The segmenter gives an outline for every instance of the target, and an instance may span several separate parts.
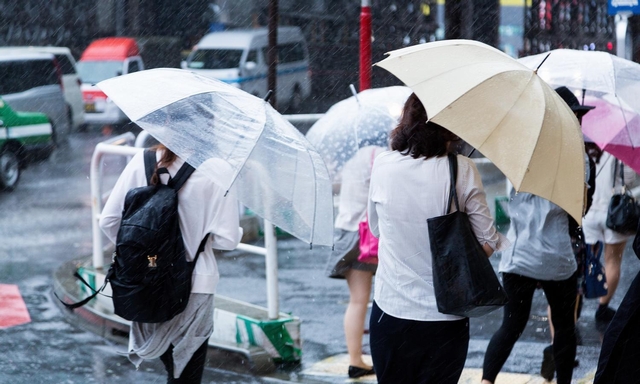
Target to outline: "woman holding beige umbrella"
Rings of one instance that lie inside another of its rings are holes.
[[[534,201],[545,202],[547,215],[562,216],[567,224],[567,213],[581,224],[584,204],[584,144],[579,124],[574,113],[557,93],[539,77],[536,70],[527,67],[497,49],[476,41],[464,40],[447,40],[412,46],[389,52],[387,58],[376,64],[394,74],[417,94],[429,115],[428,123],[443,127],[458,136],[481,153],[506,175],[521,199],[530,199],[526,203],[536,209]],[[554,299],[553,308],[562,308],[567,304],[569,314],[559,314],[554,318],[563,324],[556,323],[557,338],[566,335],[568,348],[566,353],[572,368],[575,351],[575,336],[573,332],[573,304],[576,297],[575,262],[567,225],[557,225],[556,236],[566,235],[566,249],[562,249],[566,264],[562,266],[561,276],[550,276],[562,281],[566,294]],[[382,250],[376,278],[376,293],[384,267],[384,256]],[[497,361],[485,382],[492,382],[504,362]],[[377,166],[384,154],[377,158],[372,178],[370,196],[373,197]],[[372,311],[371,341],[376,373],[379,374],[374,352],[373,327],[374,312]],[[572,375],[563,371],[562,382]],[[381,250],[384,243],[384,233],[381,237]],[[538,230],[529,224],[529,230]]]
[[[465,363],[469,339],[469,318],[439,313],[433,283],[432,260],[427,219],[447,213],[450,185],[448,153],[452,144],[458,140],[457,136],[441,126],[427,121],[427,112],[417,96],[413,93],[406,102],[399,125],[391,134],[391,150],[383,152],[375,160],[370,183],[368,208],[369,222],[373,234],[379,237],[379,262],[376,274],[374,300],[370,321],[370,344],[375,371],[379,383],[426,383],[457,384]],[[468,215],[474,233],[488,257],[496,250],[507,248],[508,242],[495,230],[479,173],[471,159],[457,155],[458,171],[455,189],[460,201],[460,209]]]

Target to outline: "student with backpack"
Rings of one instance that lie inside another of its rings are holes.
[[[162,144],[151,149],[136,154],[122,172],[107,201],[100,217],[100,226],[109,239],[117,245],[114,260],[107,276],[114,291],[115,313],[132,320],[128,349],[129,360],[138,367],[143,360],[160,358],[167,370],[169,383],[200,383],[205,365],[208,341],[213,331],[214,295],[219,278],[219,274],[213,250],[234,250],[241,238],[243,229],[239,227],[238,202],[206,175],[192,168]],[[158,287],[147,288],[148,293],[138,294],[138,300],[117,299],[118,290],[128,288],[137,279],[140,285],[159,280]],[[177,190],[177,212],[179,228],[168,234],[165,223],[170,223],[174,215],[169,208],[176,193],[170,191],[164,196],[166,188],[159,184],[165,184]],[[188,280],[185,301],[174,296],[178,288],[167,289],[168,279],[178,280]],[[168,301],[177,301],[177,305],[151,307],[156,295]],[[178,276],[166,277],[177,270]],[[161,235],[153,235],[156,228]],[[136,266],[131,265],[137,257]],[[226,166],[221,162],[216,167]]]

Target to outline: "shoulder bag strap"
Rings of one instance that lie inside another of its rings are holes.
[[[451,184],[449,198],[448,202],[447,213],[449,213],[451,209],[451,204],[453,200],[455,202],[456,210],[460,212],[459,205],[457,195],[456,187],[457,173],[457,155],[450,153],[448,154],[450,175]]]
[[[614,159],[614,169],[612,181],[612,187],[614,190],[615,193],[615,189],[616,179],[617,175],[618,163],[617,159]]]

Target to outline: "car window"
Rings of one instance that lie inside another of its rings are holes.
[[[41,59],[43,60],[23,60],[0,62],[0,95],[22,92],[35,87],[60,84],[56,66],[52,60]]]
[[[56,54],[55,57],[61,70],[63,75],[75,75],[76,73],[75,67],[68,57],[67,55],[61,54]]]
[[[195,69],[216,69],[235,68],[239,67],[243,50],[235,49],[199,49],[192,52],[187,62],[188,68]]]
[[[258,59],[257,50],[255,49],[253,49],[249,51],[246,59],[246,62],[251,62],[258,63]]]
[[[130,61],[128,67],[128,73],[131,73],[136,72],[140,70],[140,67],[138,61],[134,60],[132,61]]]
[[[123,65],[121,61],[80,61],[77,65],[78,72],[83,82],[94,84],[104,80],[118,76],[118,73],[121,72]]]
[[[302,45],[299,43],[289,43],[287,44],[283,44],[278,46],[278,59],[279,63],[284,63],[295,62],[304,60],[304,51]]]

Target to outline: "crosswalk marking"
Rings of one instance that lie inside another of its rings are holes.
[[[5,329],[11,327],[31,322],[31,319],[24,301],[20,293],[17,285],[0,284],[0,329]]]

